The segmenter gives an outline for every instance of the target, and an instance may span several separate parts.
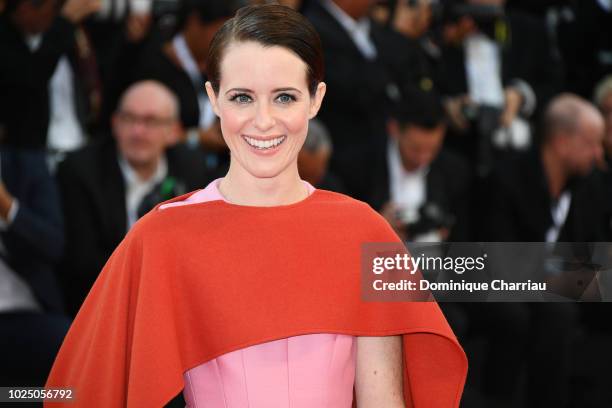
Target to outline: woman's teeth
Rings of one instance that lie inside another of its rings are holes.
[[[282,136],[278,138],[273,139],[264,141],[258,140],[244,136],[245,141],[250,145],[255,148],[262,150],[274,148],[284,142],[287,136]]]

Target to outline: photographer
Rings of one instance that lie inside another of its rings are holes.
[[[397,105],[392,116],[388,121],[388,131],[390,136],[386,152],[379,160],[375,171],[374,190],[369,202],[373,208],[378,209],[404,240],[420,241],[469,241],[468,224],[469,174],[467,165],[463,159],[448,151],[442,149],[446,128],[443,109],[438,97],[434,93],[420,91],[411,96],[408,100]]]
[[[503,0],[488,1],[482,0],[456,0],[446,3],[439,29],[442,43],[441,78],[445,80],[440,84],[451,123],[454,137],[449,138],[450,145],[476,161],[480,175],[486,174],[497,154],[504,151],[525,150],[533,144],[529,121],[555,92],[560,75],[545,28],[530,17],[514,13],[505,13]]]
[[[84,57],[79,48],[83,33],[79,26],[81,21],[99,8],[99,0],[70,0],[63,2],[55,0],[6,0],[0,19],[0,126],[5,128],[4,142],[7,146],[32,149],[70,150],[79,144],[84,137],[80,128],[86,124],[89,104],[84,102],[90,94],[89,84],[81,69]]]

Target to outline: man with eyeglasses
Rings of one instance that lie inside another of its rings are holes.
[[[112,138],[88,146],[70,155],[59,165],[58,176],[66,223],[66,250],[61,275],[70,313],[75,314],[110,254],[123,238],[128,229],[157,203],[199,188],[213,179],[207,171],[202,156],[196,151],[179,144],[180,127],[178,117],[178,103],[175,95],[162,84],[154,81],[143,81],[134,84],[124,93],[112,119]]]

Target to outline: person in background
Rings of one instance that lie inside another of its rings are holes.
[[[115,59],[119,50],[127,40],[141,40],[155,28],[154,13],[153,7],[155,0],[100,0],[100,9],[84,21],[84,26],[97,56],[100,74],[103,85],[107,85],[116,73],[114,71]]]
[[[66,222],[67,245],[63,262],[62,275],[70,314],[75,314],[107,259],[129,229],[138,219],[159,202],[198,188],[208,181],[208,174],[200,155],[182,145],[175,145],[179,139],[178,104],[175,96],[162,84],[152,81],[137,82],[127,89],[113,118],[113,136],[88,146],[70,155],[59,166],[58,177]]]
[[[444,16],[442,26],[442,56],[440,64],[440,87],[449,116],[452,131],[447,140],[448,145],[471,159],[479,176],[485,176],[497,158],[504,153],[529,149],[534,143],[530,123],[532,117],[537,118],[540,110],[557,91],[561,75],[554,57],[547,31],[532,17],[504,10],[504,0],[453,0],[445,3]]]
[[[591,103],[573,94],[561,94],[553,99],[544,112],[542,143],[537,151],[524,153],[498,163],[486,181],[486,201],[484,207],[481,240],[489,242],[514,242],[583,243],[603,241],[605,236],[603,217],[601,186],[593,173],[594,167],[603,157],[602,143],[604,124],[602,116]],[[486,358],[485,391],[492,400],[512,404],[522,367],[521,361],[527,362],[527,401],[533,406],[565,406],[568,400],[572,349],[579,313],[583,308],[571,303],[495,303],[470,305],[469,321],[471,326],[485,332],[490,343]]]
[[[330,161],[330,169],[339,176],[346,187],[348,194],[360,199],[366,199],[370,189],[367,163],[372,161],[372,152],[383,149],[385,129],[385,112],[393,99],[399,97],[400,90],[385,57],[388,53],[387,48],[381,48],[380,38],[387,38],[383,34],[378,39],[379,27],[369,19],[370,8],[374,4],[373,0],[320,0],[310,2],[304,13],[321,35],[326,61],[326,81],[329,85],[327,100],[320,111],[320,119],[328,128],[333,139],[334,151]]]
[[[389,3],[395,3],[395,8],[390,16],[392,26],[399,32],[409,38],[417,40],[424,37],[431,26],[432,18],[432,0],[398,0]]]
[[[470,175],[467,163],[459,156],[442,148],[446,131],[445,115],[439,97],[432,92],[419,92],[406,101],[399,103],[392,113],[388,122],[389,139],[387,149],[377,162],[373,175],[375,187],[369,201],[373,208],[378,209],[403,240],[436,242],[445,241],[469,241],[468,205],[470,200]]]
[[[483,238],[488,241],[565,242],[597,242],[603,239],[602,197],[592,174],[596,164],[603,160],[603,149],[604,121],[600,112],[589,102],[573,94],[562,94],[551,101],[545,113],[542,145],[537,151],[525,153],[498,163],[487,182],[487,210],[484,214],[486,220],[483,224]]]
[[[422,91],[426,92],[433,91],[439,92],[438,75],[440,55],[440,50],[433,37],[434,31],[432,26],[434,15],[432,0],[391,0],[384,6],[378,6],[378,9],[383,11],[379,18],[380,23],[387,29],[387,36],[380,44],[387,60],[396,60],[392,66],[395,76],[398,80],[403,99],[407,101],[410,96]],[[376,18],[376,8],[372,16]]]
[[[323,124],[318,119],[312,119],[309,123],[307,136],[304,144],[298,156],[298,167],[301,178],[317,188],[343,193],[345,190],[341,180],[328,170],[328,166],[329,160],[332,154],[333,148],[332,142],[329,133]]]
[[[2,358],[0,369],[0,383],[4,386],[43,386],[52,364],[70,324],[69,320],[64,314],[64,305],[55,269],[61,257],[64,244],[64,235],[59,197],[55,183],[48,170],[44,151],[7,148],[2,145],[0,152],[0,351]]]
[[[57,0],[7,0],[4,10],[0,18],[0,100],[0,123],[4,128],[6,146],[67,151],[81,145],[84,137],[74,92],[78,83],[77,76],[79,55],[79,22],[99,8],[99,0],[67,0],[58,11]],[[73,63],[68,62],[71,55]]]
[[[216,169],[226,165],[229,159],[226,146],[221,136],[219,125],[204,89],[206,78],[206,58],[211,39],[220,26],[229,18],[243,2],[239,0],[230,1],[222,0],[185,0],[181,5],[177,18],[177,27],[175,35],[168,40],[161,43],[153,39],[142,43],[136,42],[126,45],[116,61],[115,71],[121,73],[108,91],[110,95],[105,111],[110,112],[114,111],[117,98],[128,85],[137,81],[150,79],[162,82],[178,96],[180,109],[180,122],[183,128],[183,136],[191,146],[200,146],[204,149],[208,167],[212,169]]]

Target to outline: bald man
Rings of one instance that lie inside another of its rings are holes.
[[[532,153],[524,154],[500,164],[488,182],[487,216],[485,222],[484,239],[494,241],[563,241],[567,242],[580,241],[592,242],[602,240],[602,203],[599,197],[599,192],[591,173],[596,163],[603,160],[602,142],[604,131],[603,117],[591,103],[575,95],[563,94],[554,98],[546,108],[544,115],[541,147]]]
[[[602,159],[603,118],[594,106],[584,99],[572,94],[562,94],[552,99],[544,111],[542,142],[538,149],[499,163],[487,181],[487,196],[483,197],[482,240],[496,242],[568,242],[579,243],[604,241],[605,234],[602,189],[593,171],[597,162]],[[516,303],[475,304],[470,314],[471,324],[478,326],[488,336],[489,348],[484,357],[486,361],[485,392],[493,402],[489,406],[518,406],[513,399],[518,391],[520,374],[527,367],[527,389],[523,394],[530,407],[567,407],[574,335],[579,311],[574,303]],[[589,250],[587,245],[574,244],[573,251]],[[526,254],[535,246],[525,245]]]
[[[67,246],[62,269],[64,287],[70,312],[75,314],[108,257],[137,219],[159,202],[201,187],[212,181],[212,175],[208,174],[201,154],[177,143],[179,133],[178,114],[178,103],[174,94],[162,84],[154,81],[137,82],[126,90],[112,119],[112,137],[71,154],[59,167],[58,176],[66,224],[66,238]]]

